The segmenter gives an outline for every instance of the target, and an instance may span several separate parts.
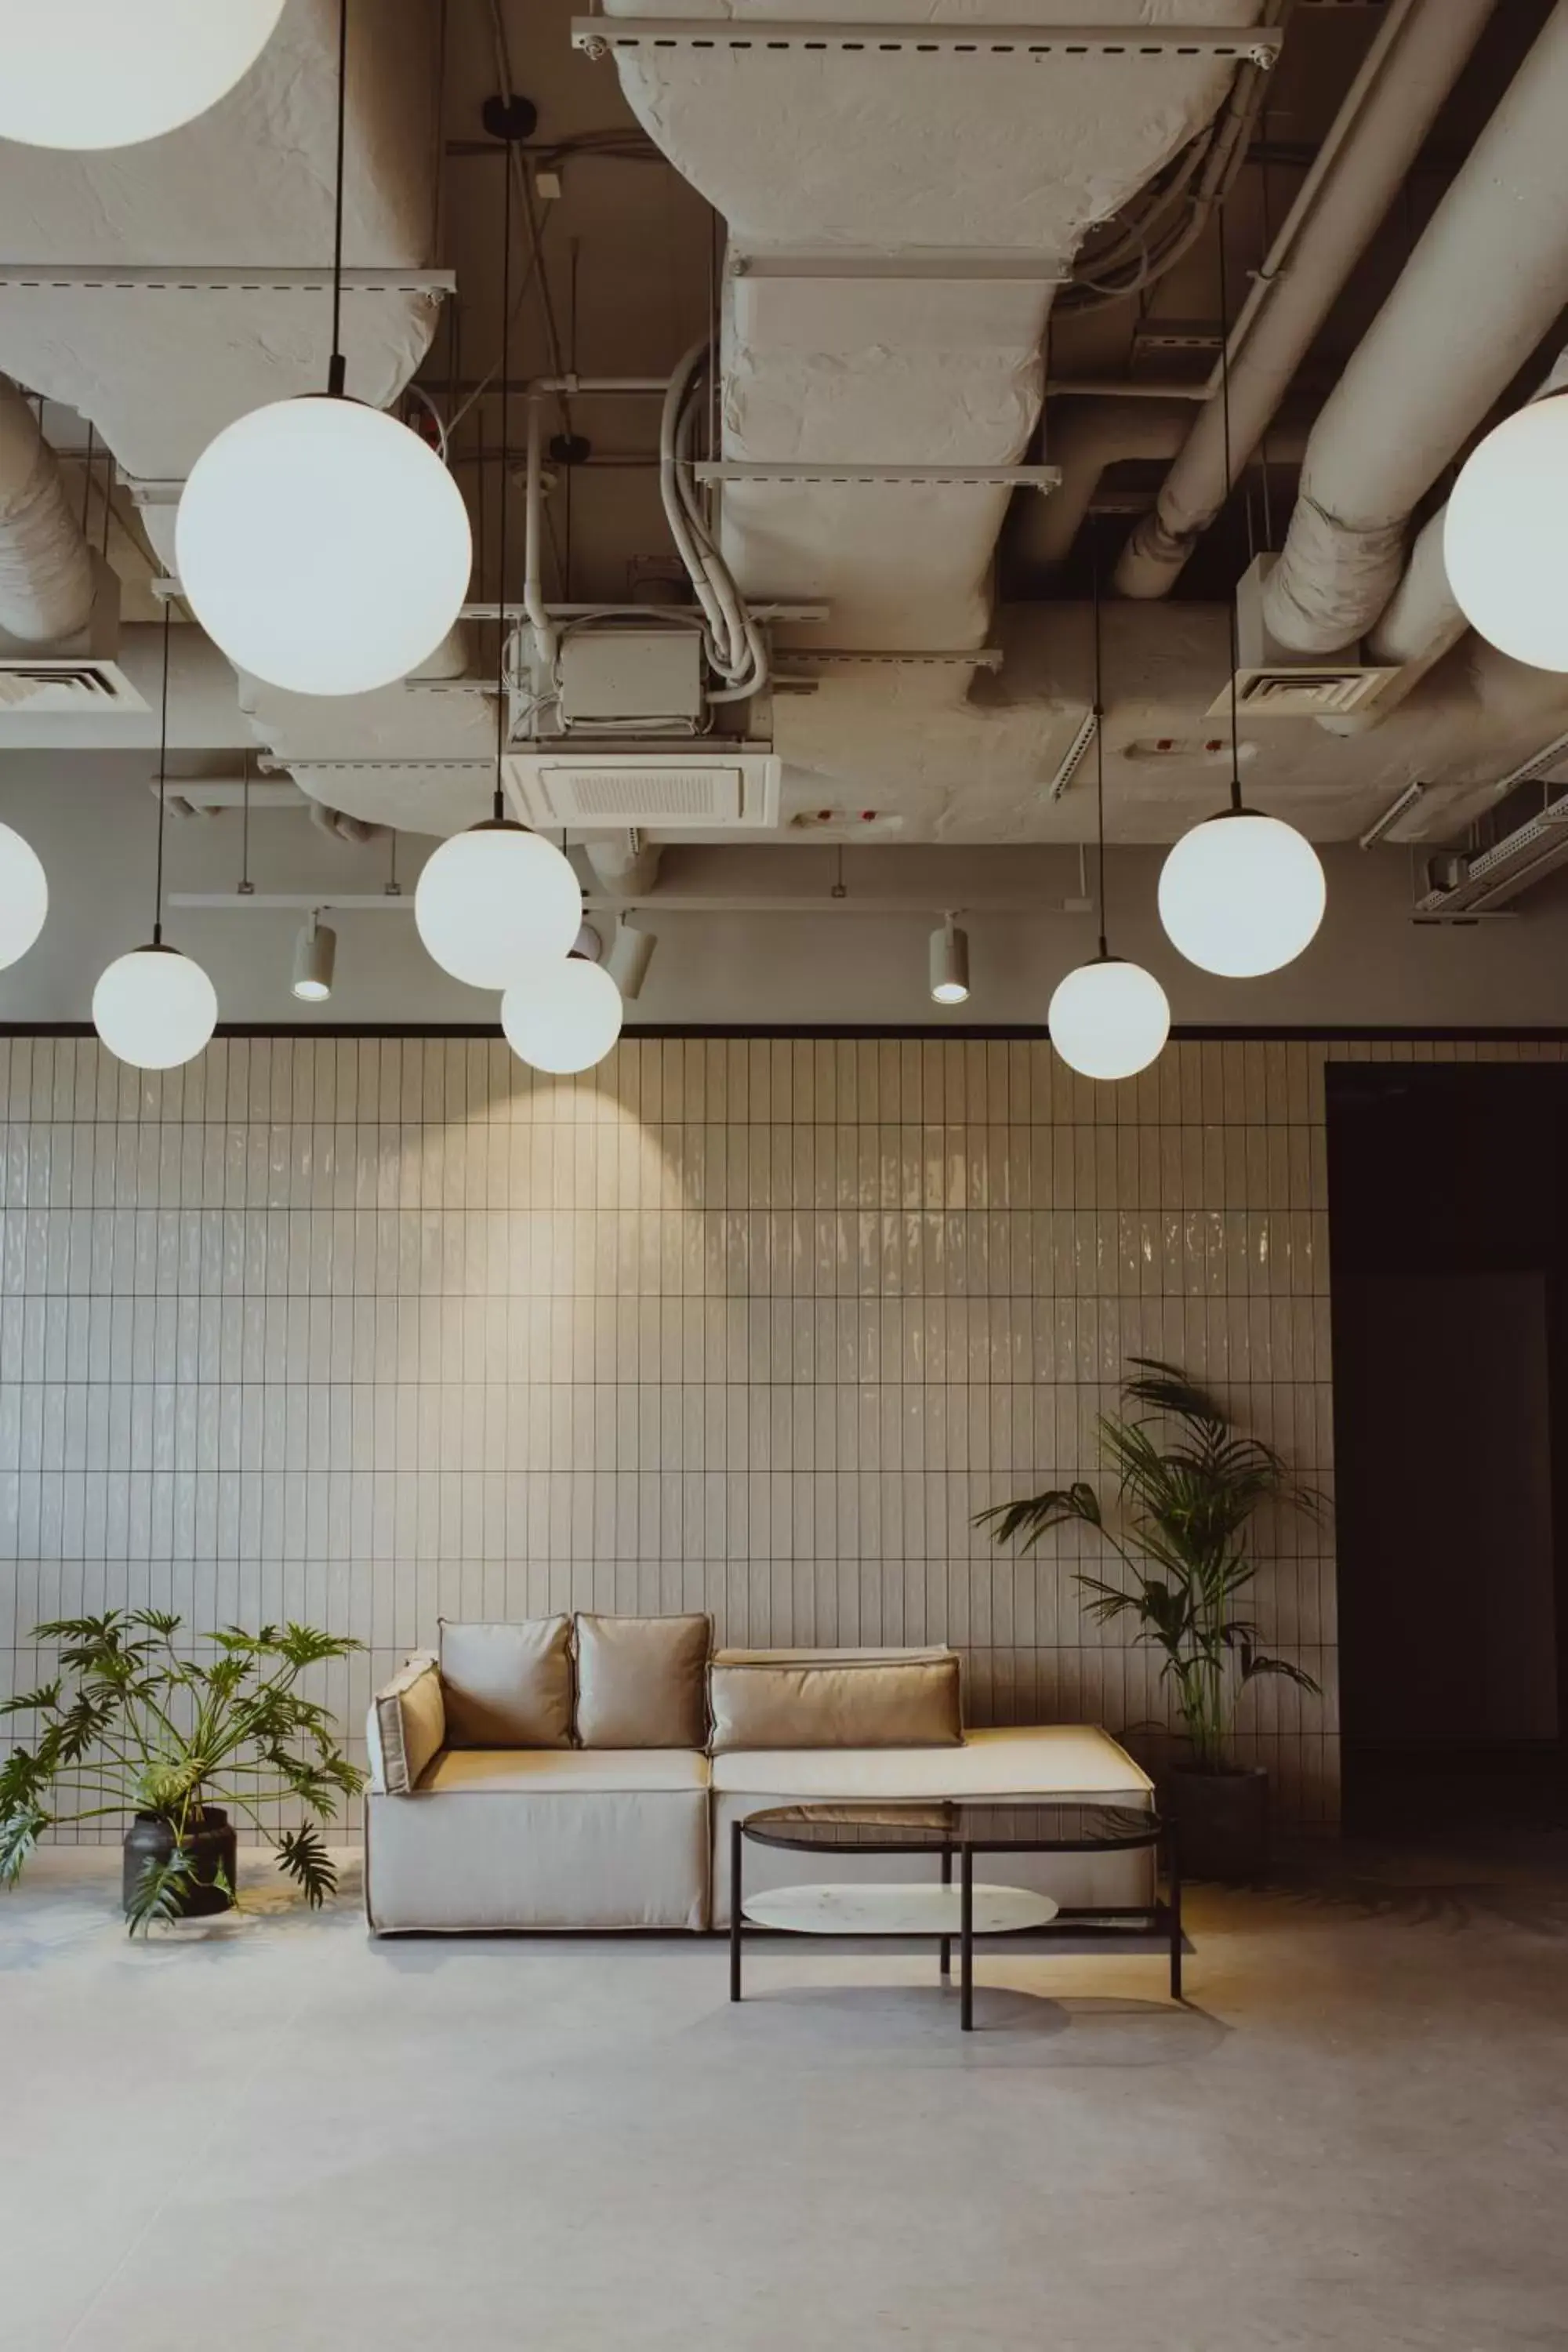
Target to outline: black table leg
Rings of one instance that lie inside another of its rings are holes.
[[[941,1974],[943,1979],[951,1980],[952,1936],[943,1935],[941,1940]],[[950,1887],[952,1883],[952,1855],[950,1848],[944,1848],[942,1856],[942,1882],[944,1887]]]
[[[963,2031],[973,2031],[973,1850],[966,1842],[962,1850],[961,1922],[961,2026]]]
[[[742,1822],[738,1820],[731,1824],[731,1855],[730,1997],[731,2003],[742,2000],[742,1883],[743,1838]]]
[[[1183,1944],[1182,1914],[1182,1890],[1178,1832],[1173,1823],[1167,1823],[1165,1831],[1169,1887],[1170,1930],[1170,1990],[1173,2000],[1180,2000],[1183,1997],[1182,1978]]]

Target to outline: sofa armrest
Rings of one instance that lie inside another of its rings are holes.
[[[432,1653],[414,1654],[395,1676],[372,1699],[366,1727],[373,1792],[395,1795],[409,1795],[445,1741],[445,1709],[437,1659]]]

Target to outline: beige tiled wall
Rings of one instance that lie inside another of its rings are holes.
[[[1040,1042],[633,1040],[584,1081],[535,1080],[498,1042],[220,1040],[188,1071],[144,1080],[83,1039],[0,1042],[5,1132],[0,1223],[0,1633],[6,1671],[32,1679],[34,1621],[132,1600],[183,1611],[197,1625],[299,1615],[357,1634],[368,1650],[327,1687],[355,1731],[372,1683],[447,1616],[521,1614],[559,1608],[713,1611],[721,1640],[759,1643],[952,1640],[965,1652],[969,1708],[976,1720],[1095,1717],[1118,1729],[1163,1714],[1148,1658],[1086,1620],[1058,1556],[999,1557],[969,1525],[985,1503],[1093,1470],[1093,1420],[1130,1354],[1163,1354],[1216,1381],[1310,1479],[1332,1485],[1321,1065],[1330,1047],[1273,1043],[1177,1043],[1144,1078],[1110,1089],[1075,1081]],[[1245,1715],[1244,1749],[1271,1764],[1297,1819],[1326,1822],[1336,1809],[1333,1568],[1330,1533],[1290,1525],[1263,1532],[1262,1623],[1324,1683],[1322,1703],[1269,1685]]]

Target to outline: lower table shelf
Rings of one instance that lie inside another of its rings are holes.
[[[906,1884],[806,1884],[755,1892],[745,1896],[742,1914],[749,1924],[804,1935],[959,1937],[962,1926],[962,1888],[927,1882]],[[1018,1933],[1047,1925],[1057,1917],[1058,1906],[1051,1897],[1027,1890],[977,1883],[973,1889],[973,1932],[977,1935]]]

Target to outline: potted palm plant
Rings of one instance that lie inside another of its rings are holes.
[[[36,1715],[40,1726],[31,1745],[18,1745],[0,1766],[0,1884],[14,1885],[38,1840],[50,1828],[132,1814],[124,1842],[123,1906],[132,1934],[161,1921],[222,1912],[235,1903],[237,1813],[270,1843],[280,1868],[317,1908],[337,1883],[320,1828],[364,1781],[336,1744],[331,1713],[296,1687],[305,1669],[358,1648],[358,1643],[293,1623],[248,1633],[234,1626],[210,1635],[204,1656],[185,1655],[177,1645],[182,1618],[148,1609],[49,1622],[34,1629],[34,1641],[59,1643],[62,1673],[48,1684],[0,1704],[0,1716]],[[262,1809],[281,1799],[303,1809],[303,1821],[282,1831],[267,1825]]]
[[[1019,1537],[1029,1550],[1052,1528],[1074,1522],[1093,1528],[1117,1556],[1123,1577],[1115,1582],[1080,1568],[1075,1576],[1097,1621],[1133,1618],[1139,1638],[1163,1652],[1162,1670],[1187,1741],[1187,1758],[1164,1776],[1161,1801],[1179,1827],[1184,1864],[1199,1875],[1247,1879],[1261,1870],[1267,1849],[1268,1774],[1235,1765],[1229,1745],[1241,1693],[1260,1675],[1280,1676],[1312,1693],[1320,1687],[1300,1665],[1261,1651],[1243,1600],[1258,1571],[1246,1546],[1249,1522],[1266,1502],[1316,1516],[1322,1498],[1297,1480],[1277,1451],[1254,1436],[1239,1433],[1226,1409],[1175,1365],[1136,1357],[1122,1388],[1122,1413],[1100,1415],[1097,1424],[1104,1463],[1116,1478],[1116,1520],[1107,1519],[1095,1487],[1085,1481],[986,1509],[975,1517],[1001,1545]]]

